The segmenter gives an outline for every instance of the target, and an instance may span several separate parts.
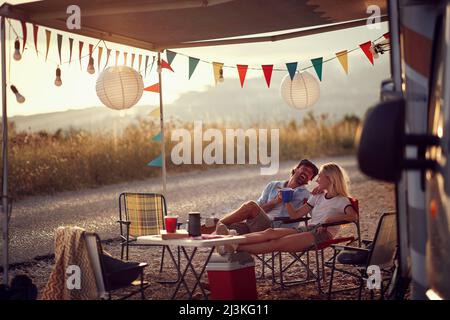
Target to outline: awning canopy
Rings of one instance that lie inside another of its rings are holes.
[[[186,0],[45,0],[17,5],[4,4],[0,9],[0,15],[64,31],[114,42],[139,48],[157,51],[162,49],[266,41],[273,41],[346,28],[364,25],[372,13],[367,13],[367,0]],[[71,5],[78,5],[81,10],[81,29],[68,29],[66,23],[68,17],[67,8]],[[386,0],[372,0],[369,4],[379,6],[381,15],[386,16]],[[249,35],[277,32],[275,35],[259,37],[248,37]],[[291,30],[300,28],[309,28],[298,31]],[[244,39],[235,39],[236,37],[248,36]]]

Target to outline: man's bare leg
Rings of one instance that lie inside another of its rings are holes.
[[[244,203],[241,207],[236,210],[232,212],[227,214],[218,221],[226,225],[230,225],[234,223],[242,222],[248,219],[254,218],[258,215],[260,211],[260,207],[253,201],[251,201]]]
[[[278,251],[287,252],[301,252],[306,250],[313,245],[315,240],[313,235],[309,232],[302,232],[304,233],[289,234],[277,239],[256,243],[239,245],[236,251],[243,251],[248,252],[252,254],[261,254],[274,252]]]

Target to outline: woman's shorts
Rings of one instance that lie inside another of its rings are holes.
[[[319,225],[317,226],[301,226],[297,228],[295,228],[299,233],[306,232],[311,232],[314,238],[315,242],[316,245],[321,244],[321,243],[332,239],[332,235],[327,231],[323,231],[320,233],[317,232],[317,229],[321,226]]]

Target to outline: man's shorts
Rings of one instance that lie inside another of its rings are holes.
[[[259,214],[254,218],[248,219],[244,222],[234,223],[229,226],[230,229],[234,229],[240,235],[255,232],[263,231],[267,229],[272,227],[272,221],[261,207]]]
[[[315,242],[316,246],[317,245],[321,243],[332,239],[331,235],[328,231],[324,231],[320,233],[316,232],[319,226],[299,226],[301,227],[295,228],[299,233],[306,232],[311,232],[314,238]]]

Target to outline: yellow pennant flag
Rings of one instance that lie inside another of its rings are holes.
[[[213,69],[215,82],[216,86],[218,82],[223,82],[223,67],[224,63],[214,62],[213,63]]]
[[[155,108],[155,109],[151,111],[149,115],[152,117],[159,118],[160,116],[160,108],[159,107]]]
[[[348,73],[348,54],[347,50],[343,50],[345,51],[341,51],[337,53],[336,52],[336,57],[337,57],[344,70],[347,75]]]

